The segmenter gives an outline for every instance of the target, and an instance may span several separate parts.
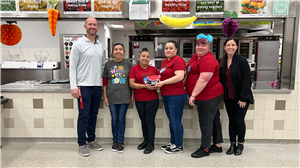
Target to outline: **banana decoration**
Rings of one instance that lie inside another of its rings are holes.
[[[195,16],[191,17],[181,18],[174,18],[162,15],[163,16],[159,17],[160,21],[161,22],[165,25],[170,27],[177,28],[184,28],[192,24],[197,18]]]

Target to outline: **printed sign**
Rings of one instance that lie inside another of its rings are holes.
[[[275,1],[274,2],[273,11],[273,15],[288,15],[289,11],[289,0],[277,0]]]
[[[162,3],[162,12],[165,13],[172,13],[189,14],[190,12],[190,0],[163,0]]]
[[[122,14],[122,0],[95,0],[94,3],[94,13],[103,13],[118,14]]]
[[[66,14],[70,14],[87,13],[91,13],[91,0],[64,0],[63,3],[64,9],[64,13]]]
[[[19,0],[19,11],[23,13],[47,13],[47,0]]]
[[[241,9],[239,14],[238,17],[265,17],[266,13],[266,6],[267,0],[242,0],[241,2],[240,9]]]
[[[2,0],[0,1],[1,9],[1,13],[12,13],[16,12],[16,2],[13,0]]]
[[[224,0],[219,1],[217,0],[197,0],[196,3],[196,14],[207,14],[211,15],[212,14],[223,14],[224,10]]]
[[[75,35],[73,36],[63,36],[63,40],[64,56],[65,66],[63,66],[67,69],[69,68],[70,64],[70,53],[72,49],[73,44],[77,41],[83,37],[79,35]]]

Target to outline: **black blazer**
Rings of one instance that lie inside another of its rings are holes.
[[[252,82],[251,81],[251,74],[248,62],[245,58],[240,55],[236,54],[235,54],[232,61],[231,66],[231,76],[235,91],[235,99],[237,103],[240,99],[240,101],[245,102],[252,104],[254,103],[254,100],[253,95],[251,89]],[[224,62],[223,67],[220,67],[220,82],[222,83],[224,90],[224,102],[226,102],[228,95],[228,91],[226,85],[226,77],[225,73],[227,66],[227,59],[228,57],[226,53]],[[220,58],[219,62],[219,64],[221,60]]]

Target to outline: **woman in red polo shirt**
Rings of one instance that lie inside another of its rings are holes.
[[[148,81],[148,76],[155,75],[159,74],[158,70],[154,67],[148,65],[150,61],[150,55],[149,51],[144,47],[141,53],[140,52],[139,58],[140,64],[132,67],[130,71],[129,76],[130,87],[135,90],[135,102],[136,106],[141,122],[144,141],[138,146],[139,150],[145,149],[143,153],[147,154],[151,153],[154,149],[155,129],[156,129],[155,122],[155,117],[158,109],[159,103],[158,95],[155,87],[150,85]]]
[[[186,73],[187,75],[185,81],[186,90],[189,95],[189,104],[192,106],[197,105],[197,108],[200,126],[201,134],[201,145],[198,150],[191,154],[192,157],[197,158],[207,156],[212,152],[222,152],[222,148],[220,143],[223,142],[221,126],[219,116],[220,116],[218,108],[221,101],[222,101],[224,90],[223,92],[223,87],[219,80],[219,64],[217,60],[210,51],[210,42],[212,41],[213,37],[210,35],[199,34],[197,37],[196,46],[196,53],[192,57],[187,66]],[[214,140],[214,145],[211,146],[211,139],[212,133]],[[213,129],[217,131],[213,134]]]
[[[184,106],[187,99],[186,91],[185,91],[183,82],[186,63],[180,56],[176,55],[177,51],[177,43],[174,41],[168,41],[165,46],[165,50],[164,51],[167,58],[162,62],[161,66],[160,75],[161,75],[160,82],[155,86],[160,88],[162,99],[163,97],[164,107],[169,120],[169,123],[171,139],[170,143],[161,147],[162,150],[169,154],[172,153],[179,153],[183,152],[182,144],[183,136],[183,131],[182,118]]]

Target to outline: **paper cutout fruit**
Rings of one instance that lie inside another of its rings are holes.
[[[20,28],[16,25],[11,23],[18,23],[15,21],[7,21],[8,24],[2,24],[1,27],[1,43],[5,45],[12,46],[13,46],[19,43],[22,38],[22,32]]]
[[[181,18],[175,18],[162,15],[163,16],[159,17],[160,20],[164,25],[175,28],[184,28],[192,24],[197,18],[195,16],[191,17]]]

